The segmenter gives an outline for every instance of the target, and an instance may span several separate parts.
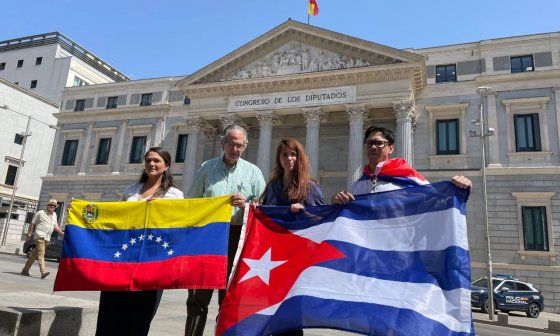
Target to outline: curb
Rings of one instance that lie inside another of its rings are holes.
[[[473,322],[475,323],[486,324],[495,326],[499,326],[508,328],[524,330],[536,332],[547,333],[554,335],[560,335],[560,331],[552,331],[548,329],[535,328],[533,327],[525,326],[514,324],[509,324],[509,323],[506,325],[498,324],[497,321],[492,321],[484,319],[479,319],[473,318]]]

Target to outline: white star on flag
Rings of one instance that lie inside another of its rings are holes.
[[[156,243],[160,243],[162,240],[160,236],[156,237],[156,241],[155,239]]]
[[[256,260],[256,259],[243,258],[243,262],[244,262],[249,266],[249,270],[243,277],[239,282],[242,282],[251,278],[257,276],[264,282],[268,285],[269,283],[270,274],[271,270],[281,265],[288,260],[280,261],[271,261],[271,248],[269,248],[260,259]]]
[[[141,234],[138,238],[139,241],[143,241],[144,239],[144,234]]]
[[[118,250],[114,255],[115,258],[119,258],[121,254]]]
[[[154,235],[150,234],[148,236],[148,240],[152,240],[153,236]]]
[[[163,248],[166,249],[169,247],[169,243],[168,242],[164,242],[162,245]]]
[[[132,245],[134,245],[136,243],[136,239],[135,238],[131,238],[130,243]]]
[[[122,244],[122,248],[121,246],[122,250],[126,250],[128,247],[128,245],[126,244]]]
[[[171,249],[172,250],[170,250],[166,253],[170,256],[175,252]]]

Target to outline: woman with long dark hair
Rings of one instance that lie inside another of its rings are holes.
[[[296,140],[292,138],[283,138],[278,145],[276,155],[276,165],[272,177],[267,184],[263,193],[260,199],[260,203],[264,205],[290,206],[292,212],[298,212],[309,206],[325,205],[325,203],[322,191],[318,185],[311,177],[309,171],[309,162],[302,145]],[[275,336],[303,336],[303,330],[299,329],[275,334]]]
[[[147,290],[145,291],[102,291],[100,297],[96,336],[115,335],[127,335],[142,336],[148,334],[151,322],[157,310],[163,290]],[[123,201],[147,201],[159,198],[183,198],[183,193],[176,187],[170,170],[171,162],[171,155],[161,147],[151,147],[144,156],[144,169],[138,182],[126,188],[121,199]]]

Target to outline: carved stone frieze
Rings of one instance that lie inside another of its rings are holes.
[[[218,117],[219,120],[223,130],[227,127],[234,124],[243,126],[241,121],[239,117],[236,114],[232,113],[227,113],[223,114],[219,114]]]
[[[200,117],[187,117],[189,118],[185,118],[185,120],[186,128],[189,130],[194,130],[192,129],[200,130],[206,126],[207,125],[205,121]]]
[[[223,81],[267,77],[277,75],[323,71],[354,68],[368,66],[371,64],[362,58],[347,56],[343,54],[320,49],[298,42],[292,41],[264,57],[253,62],[222,77],[219,81]]]
[[[402,119],[408,119],[412,121],[414,116],[415,110],[415,101],[413,100],[404,100],[397,103],[393,104],[394,113],[397,120]]]

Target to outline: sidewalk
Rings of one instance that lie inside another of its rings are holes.
[[[38,268],[36,264],[32,269],[33,277],[21,277],[19,273],[25,261],[23,256],[17,256],[0,253],[0,293],[26,292],[30,296],[39,293],[50,295],[56,274],[57,262],[47,261],[47,267],[51,274],[48,278],[41,280],[38,276]],[[178,335],[183,334],[186,315],[186,308],[185,303],[187,295],[187,290],[166,290],[152,325],[149,336]],[[508,317],[509,327],[519,329],[548,332],[548,320],[560,321],[560,314],[556,314],[544,312],[536,319],[529,318],[522,312],[512,312]],[[97,306],[99,292],[57,292],[52,296],[56,304],[56,297],[63,297],[90,301],[92,306]],[[215,295],[209,308],[208,325],[205,331],[204,336],[212,336],[217,312],[217,295]],[[355,335],[339,331],[322,329],[305,330],[305,336]],[[497,325],[497,321],[488,321],[488,314],[482,314],[478,311],[473,311],[473,322]]]
[[[548,326],[549,320],[560,322],[560,314],[557,314],[545,312],[541,312],[538,318],[528,318],[524,312],[516,312],[510,312],[508,316],[508,327],[519,329],[529,330],[556,334],[560,334],[560,332],[549,331]],[[478,310],[473,310],[473,320],[477,323],[492,324],[497,325],[498,312],[494,316],[494,320],[490,321],[487,313],[483,314]]]

